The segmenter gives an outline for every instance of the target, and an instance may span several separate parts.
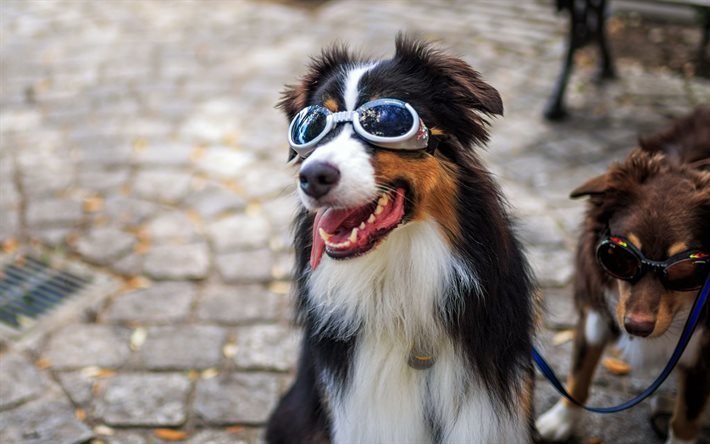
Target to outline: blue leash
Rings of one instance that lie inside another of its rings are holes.
[[[536,364],[542,373],[551,383],[557,390],[560,394],[572,403],[588,411],[598,413],[616,413],[630,408],[635,406],[653,394],[663,383],[670,374],[680,359],[700,319],[703,307],[707,301],[710,294],[710,276],[708,276],[703,288],[698,294],[691,312],[687,320],[678,343],[671,357],[663,370],[653,383],[640,394],[634,398],[621,404],[610,407],[592,407],[584,405],[573,398],[566,390],[549,365],[538,351],[534,347],[532,352],[533,358]]]

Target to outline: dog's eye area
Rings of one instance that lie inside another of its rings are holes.
[[[327,118],[329,114],[327,109],[320,107],[309,107],[299,112],[294,119],[292,127],[291,138],[296,144],[305,144],[313,140],[326,130],[327,122]]]
[[[681,290],[698,288],[703,282],[708,271],[708,267],[706,262],[697,262],[692,259],[685,259],[674,263],[667,267],[665,271],[667,281],[672,282],[674,287]]]
[[[373,135],[383,137],[397,137],[405,134],[412,129],[414,123],[412,114],[405,107],[397,107],[389,105],[374,105],[374,106],[364,109],[359,112],[359,123],[366,132]]]
[[[640,263],[638,259],[630,252],[623,248],[613,244],[607,244],[599,249],[597,254],[600,262],[605,269],[611,274],[622,279],[631,279],[636,276],[639,271]]]

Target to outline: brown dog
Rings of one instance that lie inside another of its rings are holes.
[[[588,195],[589,203],[578,245],[574,291],[580,318],[576,330],[572,368],[566,388],[579,402],[586,402],[594,371],[606,344],[618,338],[625,357],[636,367],[662,367],[673,351],[698,291],[708,273],[710,258],[710,108],[705,107],[678,121],[666,131],[641,140],[641,147],[633,151],[625,160],[610,167],[607,173],[590,180],[571,193],[572,199]],[[679,388],[667,443],[695,443],[700,427],[700,417],[710,392],[710,317],[706,306],[703,317],[678,366]],[[557,441],[569,438],[581,417],[581,409],[562,399],[535,423],[541,435],[546,440]]]

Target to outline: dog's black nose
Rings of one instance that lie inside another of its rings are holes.
[[[300,184],[301,189],[308,195],[314,198],[319,198],[325,195],[338,184],[340,177],[340,172],[336,167],[329,163],[323,162],[310,162],[301,169],[299,176]]]
[[[645,316],[631,314],[624,317],[624,326],[627,332],[635,336],[646,337],[652,333],[655,327],[655,319]]]

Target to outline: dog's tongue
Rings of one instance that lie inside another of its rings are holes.
[[[325,210],[322,209],[318,210],[315,216],[312,235],[313,241],[311,255],[310,259],[311,269],[315,270],[320,262],[325,248],[325,242],[319,234],[320,227],[327,232],[332,232],[344,222],[356,209],[336,209],[330,208]]]

